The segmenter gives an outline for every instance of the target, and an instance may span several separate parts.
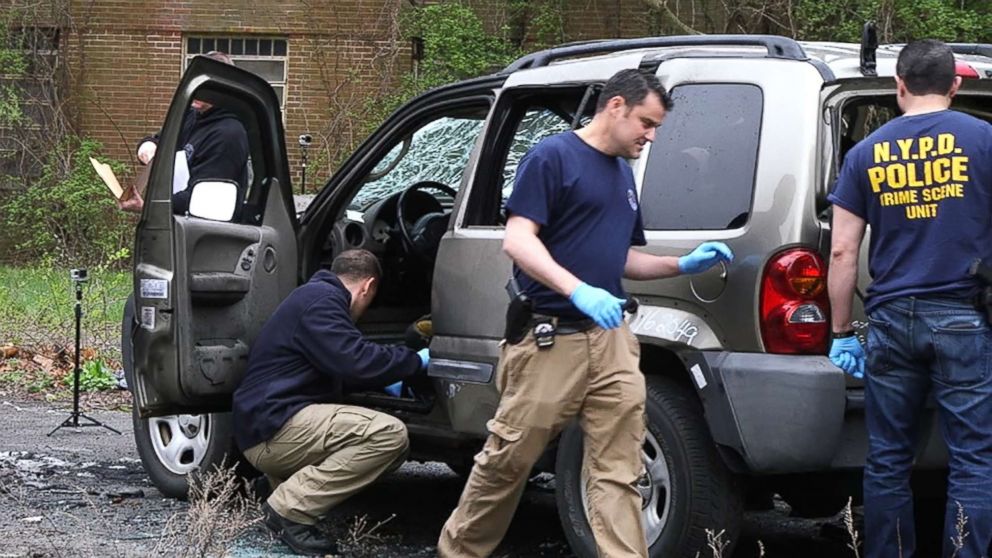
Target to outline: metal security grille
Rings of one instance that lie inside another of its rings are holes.
[[[261,37],[227,37],[189,36],[185,40],[184,69],[194,57],[214,51],[220,51],[229,55],[236,66],[254,73],[267,81],[274,89],[279,99],[281,112],[285,112],[285,93],[287,77],[287,40],[282,38]]]

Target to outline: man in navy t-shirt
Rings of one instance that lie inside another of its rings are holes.
[[[909,478],[918,440],[920,416],[931,388],[939,409],[941,426],[951,456],[943,555],[953,553],[959,503],[968,520],[966,537],[957,557],[986,557],[992,537],[992,382],[989,378],[992,359],[992,330],[974,302],[981,285],[967,271],[976,258],[992,264],[992,124],[948,109],[960,84],[951,48],[935,40],[912,42],[901,51],[897,64],[898,102],[905,115],[888,122],[849,151],[830,200],[834,205],[832,247],[829,280],[834,338],[829,357],[838,366],[857,377],[865,377],[869,447],[864,477],[866,557],[914,556],[915,545],[913,506]],[[867,223],[870,227],[869,264],[872,280],[864,303],[870,323],[866,357],[851,325],[851,307],[857,276],[857,260]]]
[[[639,345],[623,319],[622,278],[648,280],[704,271],[717,263],[733,259],[730,249],[722,243],[704,243],[682,258],[654,256],[631,248],[645,243],[633,173],[626,159],[637,158],[673,104],[656,76],[632,69],[619,72],[603,86],[593,120],[583,129],[547,138],[529,151],[520,164],[513,193],[509,199],[504,251],[514,260],[514,275],[533,302],[536,321],[555,325],[554,345],[540,347],[532,331],[519,342],[503,344],[497,377],[502,396],[496,415],[487,425],[490,435],[476,461],[457,507],[443,529],[438,546],[440,557],[489,557],[502,538],[517,506],[529,472],[548,444],[572,418],[579,417],[585,437],[589,521],[600,555],[614,558],[647,556],[637,481],[643,471],[640,454],[644,436],[645,381],[639,370]]]
[[[329,271],[320,270],[283,300],[267,321],[252,345],[247,370],[233,396],[232,409],[235,441],[251,465],[267,475],[272,491],[261,507],[266,525],[298,554],[321,556],[338,552],[337,546],[316,525],[331,509],[405,461],[408,445],[406,427],[398,418],[370,409],[341,403],[346,390],[378,389],[426,370],[430,352],[424,348],[418,353],[405,347],[381,345],[365,339],[355,324],[375,298],[382,271],[376,256],[366,250],[347,250],[336,256]]]

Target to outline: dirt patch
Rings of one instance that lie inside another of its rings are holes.
[[[35,348],[8,346],[0,347],[0,398],[21,401],[35,401],[55,404],[72,402],[72,377],[74,369],[73,350],[56,345]],[[82,350],[80,356],[83,362],[99,360],[108,377],[107,385],[114,384],[109,389],[95,390],[80,389],[80,407],[92,410],[130,410],[131,396],[127,390],[118,388],[116,380],[110,381],[118,367],[116,361],[101,358],[95,349],[87,348]]]

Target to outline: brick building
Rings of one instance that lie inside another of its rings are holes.
[[[238,64],[267,78],[281,96],[291,167],[297,175],[297,135],[310,132],[316,140],[310,155],[316,166],[306,182],[312,186],[323,183],[335,164],[365,133],[356,119],[365,103],[390,90],[413,65],[411,44],[399,27],[400,11],[416,9],[421,0],[48,0],[65,13],[50,12],[59,29],[58,49],[68,68],[68,89],[76,131],[102,142],[105,157],[132,162],[137,140],[159,128],[184,66],[193,55],[215,49],[230,52]],[[474,10],[491,32],[505,32],[524,45],[595,38],[644,36],[666,31],[666,21],[643,0],[541,0],[522,4],[508,0],[461,0]],[[22,4],[24,0],[0,0],[0,6]],[[543,14],[540,27],[533,22]]]

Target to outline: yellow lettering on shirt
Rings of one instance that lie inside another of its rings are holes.
[[[900,154],[900,158],[903,160],[909,160],[911,157],[911,150],[913,142],[913,138],[906,138],[897,140],[897,144],[899,148]]]
[[[906,217],[909,219],[928,219],[935,218],[937,215],[938,204],[934,203],[921,205],[910,205],[905,207]]]
[[[884,167],[876,166],[868,169],[867,171],[869,182],[874,193],[878,194],[881,190],[881,186],[884,182],[886,173]]]
[[[872,193],[876,195],[881,207],[903,206],[904,218],[912,220],[937,218],[940,203],[949,200],[966,198],[966,186],[969,182],[969,159],[956,144],[955,135],[948,133],[942,133],[935,136],[922,136],[918,138],[904,138],[895,140],[895,149],[890,141],[881,141],[872,146],[874,164],[866,169],[866,177]]]
[[[888,162],[890,158],[890,154],[891,150],[890,143],[886,141],[887,142],[881,142],[874,145],[874,163],[876,164]]]
[[[945,158],[941,158],[932,162],[933,174],[934,182],[939,183],[945,183],[951,180],[950,168],[951,166],[951,161]]]
[[[957,182],[967,182],[968,178],[967,174],[968,168],[968,157],[964,156],[956,156],[951,158],[951,179]]]
[[[955,138],[953,134],[943,133],[938,135],[937,141],[938,155],[944,155],[952,153],[955,147]]]

